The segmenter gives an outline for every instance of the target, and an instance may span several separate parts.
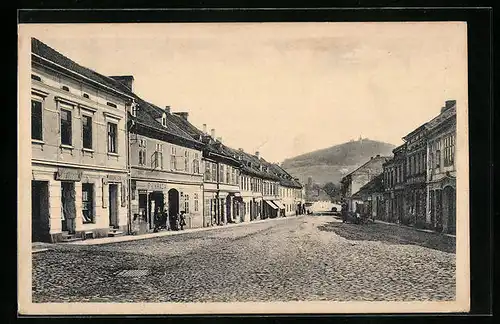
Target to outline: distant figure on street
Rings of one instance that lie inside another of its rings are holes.
[[[159,207],[157,207],[154,214],[154,232],[158,232],[160,228],[161,216],[161,208]]]
[[[168,209],[165,205],[163,213],[163,223],[165,227],[166,230],[170,230],[170,221],[168,211]]]
[[[341,212],[342,218],[342,222],[345,223],[347,222],[347,203],[344,201],[342,201],[341,206]]]
[[[185,225],[186,225],[185,217],[185,213],[183,210],[180,214],[179,221],[179,225],[181,230],[183,230]]]

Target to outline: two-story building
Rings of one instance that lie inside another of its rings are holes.
[[[108,236],[111,232],[115,234],[127,231],[128,213],[127,158],[128,154],[127,139],[127,111],[133,100],[131,96],[119,90],[114,80],[93,71],[78,64],[36,39],[32,38],[31,64],[32,184],[32,241],[61,241],[77,239],[89,236],[93,237]]]
[[[289,216],[302,214],[302,186],[297,179],[292,177],[288,172],[276,164],[272,164],[271,166],[275,173],[280,178],[279,183],[279,201],[283,207],[280,211],[281,216]]]
[[[399,223],[405,223],[405,195],[406,159],[406,144],[402,144],[393,150],[393,158],[389,160],[383,165],[384,171],[383,183],[385,210],[385,220],[390,222]]]
[[[425,226],[426,214],[426,200],[427,192],[426,183],[427,161],[427,153],[426,122],[402,138],[406,144],[406,166],[405,191],[405,202],[406,210],[403,223],[410,225],[415,225],[420,227]]]
[[[448,100],[438,116],[427,123],[427,154],[428,158],[427,169],[427,209],[426,222],[432,228],[441,231],[454,234],[456,229],[456,174],[455,151],[456,127],[456,100]]]
[[[384,163],[391,158],[378,155],[374,157],[369,158],[371,159],[341,179],[341,185],[342,195],[347,204],[349,212],[357,212],[358,206],[363,204],[362,199],[357,199],[355,195],[362,187],[383,172],[383,163]]]

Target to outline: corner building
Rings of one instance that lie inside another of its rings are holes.
[[[118,89],[114,80],[99,74],[78,64],[36,39],[32,38],[31,65],[31,106],[32,186],[32,240],[50,242],[69,241],[82,238],[108,236],[109,233],[126,232],[127,228],[128,202],[127,169],[127,110],[131,103],[132,98]]]

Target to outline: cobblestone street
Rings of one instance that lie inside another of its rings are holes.
[[[303,216],[193,233],[95,246],[62,244],[49,246],[51,250],[33,254],[33,302],[204,302],[247,301],[290,301],[294,300],[369,301],[455,300],[455,238],[384,224],[370,224],[364,225],[344,224],[330,216]],[[122,270],[145,270],[128,276]]]

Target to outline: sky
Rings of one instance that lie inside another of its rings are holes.
[[[458,22],[420,23],[313,23],[137,24],[84,24],[32,25],[20,30],[22,36],[35,37],[78,63],[105,75],[134,75],[134,92],[144,99],[161,107],[169,105],[172,111],[187,111],[191,122],[201,129],[204,122],[227,145],[253,153],[257,151],[268,161],[274,162],[362,137],[398,145],[402,143],[402,137],[438,114],[445,100],[457,100],[457,110],[467,105],[466,24]]]

